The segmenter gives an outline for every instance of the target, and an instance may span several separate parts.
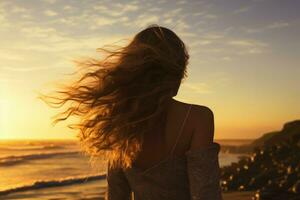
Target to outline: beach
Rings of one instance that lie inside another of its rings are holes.
[[[33,200],[37,199],[41,200],[52,199],[102,199],[106,188],[106,181],[105,177],[106,165],[100,162],[95,166],[90,166],[89,158],[80,151],[79,145],[74,141],[1,141],[0,146],[0,199],[12,199]],[[221,167],[227,165],[238,160],[239,154],[233,154],[220,152],[219,157]],[[252,193],[225,193],[223,199],[251,199]]]
[[[26,200],[37,199],[41,200],[58,199],[67,199],[78,200],[82,199],[91,200],[104,200],[103,196],[104,196],[105,189],[106,183],[102,180],[100,181],[93,181],[83,184],[77,184],[69,186],[59,187],[53,187],[36,190],[30,190],[25,192],[21,192],[15,193],[8,195],[2,197],[5,199],[19,199]],[[223,193],[223,200],[251,200],[254,195],[254,192],[231,192],[227,193]]]

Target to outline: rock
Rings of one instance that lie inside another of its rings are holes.
[[[252,198],[263,200],[300,199],[300,120],[291,122],[284,125],[283,130],[271,136],[269,135],[263,146],[259,146],[255,147],[252,154],[248,157],[240,159],[237,163],[222,168],[221,175],[221,183],[223,191],[250,191],[257,190],[256,195]]]

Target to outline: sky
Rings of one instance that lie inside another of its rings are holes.
[[[180,1],[150,0],[123,1],[119,0],[85,0],[80,1],[64,0],[0,0],[0,139],[74,139],[77,133],[67,127],[69,121],[52,126],[52,117],[59,111],[48,106],[37,97],[38,93],[55,89],[54,85],[66,80],[66,74],[71,73],[76,69],[72,60],[78,58],[99,56],[95,49],[111,43],[130,40],[135,34],[154,23],[171,29],[186,43],[190,56],[188,68],[188,76],[183,82],[175,99],[184,102],[208,106],[214,113],[216,139],[250,139],[259,137],[265,133],[281,129],[284,123],[300,118],[300,68],[299,64],[300,50],[300,1],[296,0],[184,0]]]

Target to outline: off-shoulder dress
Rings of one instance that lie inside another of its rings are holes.
[[[177,137],[176,143],[175,143],[169,156],[165,159],[153,166],[145,170],[143,170],[134,165],[130,168],[124,170],[120,168],[110,168],[108,165],[106,178],[108,183],[105,195],[105,200],[190,200],[222,200],[220,184],[220,170],[218,156],[220,149],[220,145],[215,142],[205,148],[194,150],[189,150],[182,156],[173,155],[173,153],[191,107],[191,105]]]

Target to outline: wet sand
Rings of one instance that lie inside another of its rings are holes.
[[[88,182],[84,184],[78,184],[66,186],[58,187],[53,187],[40,189],[21,192],[14,193],[9,195],[0,197],[0,199],[5,198],[3,199],[10,200],[46,200],[53,199],[76,200],[80,200],[84,199],[89,200],[104,200],[104,195],[106,188],[106,183],[105,179],[100,181],[94,181]],[[255,192],[228,192],[223,194],[223,200],[251,200]]]

